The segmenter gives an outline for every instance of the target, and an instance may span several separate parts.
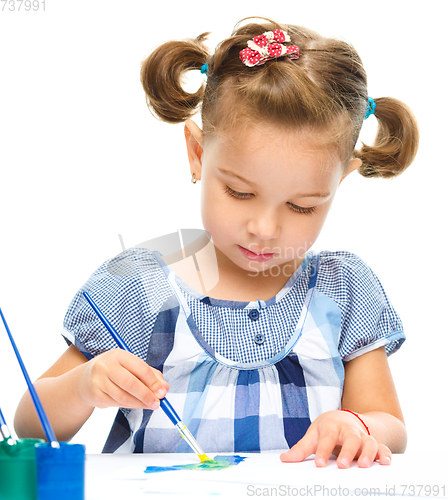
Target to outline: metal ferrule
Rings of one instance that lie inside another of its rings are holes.
[[[0,428],[1,435],[2,435],[4,440],[10,439],[11,435],[7,426],[8,425],[1,425]]]
[[[193,450],[194,450],[197,455],[204,455],[204,452],[199,445],[191,433],[182,421],[181,421],[176,424],[176,425],[182,436]]]

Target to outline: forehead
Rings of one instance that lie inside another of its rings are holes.
[[[210,164],[217,168],[226,168],[242,175],[246,178],[255,178],[259,176],[270,181],[275,178],[288,182],[305,182],[311,184],[333,184],[336,179],[340,179],[343,170],[338,147],[329,133],[310,129],[300,129],[282,128],[259,123],[250,125],[240,126],[230,131],[222,132],[208,136],[204,146],[204,165]]]

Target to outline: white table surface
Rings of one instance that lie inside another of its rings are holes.
[[[427,498],[448,498],[448,477],[444,455],[422,457],[406,454],[393,456],[392,465],[384,466],[374,463],[371,468],[361,469],[354,463],[349,469],[341,470],[337,468],[335,460],[331,460],[326,468],[317,468],[312,459],[301,463],[282,464],[277,451],[259,454],[238,454],[247,458],[241,463],[229,469],[216,471],[191,470],[169,471],[150,474],[143,473],[148,465],[166,466],[196,463],[198,459],[194,454],[176,454],[86,455],[86,500],[114,499],[203,498],[212,496],[220,498],[298,498],[302,497],[319,498]],[[211,458],[217,454],[207,453]]]

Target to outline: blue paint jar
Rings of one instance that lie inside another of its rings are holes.
[[[37,490],[37,500],[84,500],[85,476],[85,445],[60,442],[60,448],[54,448],[48,443],[36,445]]]

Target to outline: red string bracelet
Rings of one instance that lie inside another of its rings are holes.
[[[358,414],[350,410],[346,409],[342,409],[339,411],[343,411],[348,412],[352,414],[358,418],[364,426],[368,434],[369,436],[370,434],[370,433],[369,429],[365,423],[360,417]]]

